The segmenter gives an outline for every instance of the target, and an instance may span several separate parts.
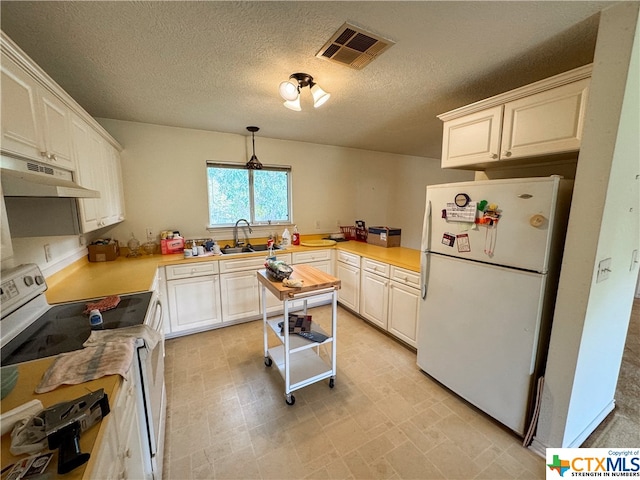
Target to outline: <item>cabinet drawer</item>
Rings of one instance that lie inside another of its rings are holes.
[[[209,275],[218,273],[218,262],[208,262],[204,263],[192,263],[170,266],[166,266],[166,279],[170,280],[195,277]]]
[[[357,255],[349,253],[342,251],[338,251],[338,255],[337,260],[340,262],[344,263],[360,268],[360,257]]]
[[[389,276],[390,266],[387,264],[372,260],[367,258],[363,258],[361,267],[364,271],[371,272],[384,277],[388,278]]]
[[[266,251],[264,256],[238,257],[227,260],[221,260],[219,263],[219,270],[221,274],[242,271],[263,269],[264,267],[266,255]],[[276,258],[288,264],[291,264],[291,254],[279,254],[276,250]]]
[[[307,263],[311,262],[322,261],[331,259],[331,250],[313,250],[315,251],[295,252],[292,254],[292,258],[293,264]]]
[[[416,288],[420,288],[420,273],[412,271],[393,266],[391,266],[391,279],[398,282],[405,284],[408,286]]]

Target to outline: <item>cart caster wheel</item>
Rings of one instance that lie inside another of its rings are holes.
[[[285,400],[288,406],[289,405],[294,405],[295,401],[295,399],[294,395],[290,394],[289,396],[288,394]]]
[[[270,357],[266,357],[264,361],[265,366],[269,367],[272,366],[272,359]]]
[[[334,388],[335,384],[335,382],[334,378],[330,378],[329,382],[329,386],[330,388]]]

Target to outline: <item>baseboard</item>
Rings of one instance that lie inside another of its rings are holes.
[[[555,447],[551,447],[542,442],[540,439],[534,436],[532,443],[528,448],[533,452],[543,457],[546,457],[546,448],[579,448],[586,440],[604,420],[615,407],[615,399],[612,399],[574,440],[567,445]]]
[[[566,446],[566,448],[579,448],[584,442],[595,430],[609,414],[615,407],[615,399],[612,399],[601,411],[587,426],[573,441]]]
[[[529,447],[528,447],[531,451],[544,458],[546,458],[546,448],[549,448],[544,444],[539,440],[539,439],[534,436],[533,440]]]

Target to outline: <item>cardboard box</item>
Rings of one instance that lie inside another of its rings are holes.
[[[184,238],[180,238],[166,239],[161,239],[161,254],[167,254],[184,253]]]
[[[367,239],[367,243],[384,247],[399,247],[401,243],[401,229],[378,226],[379,227],[369,227]]]
[[[116,242],[105,245],[88,245],[88,257],[90,262],[95,262],[114,261],[119,255],[119,246],[116,240]]]

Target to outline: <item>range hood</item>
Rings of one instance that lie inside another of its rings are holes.
[[[1,174],[2,192],[5,197],[34,197],[79,198],[100,198],[100,192],[82,187],[73,181],[72,172],[38,162],[10,157],[3,155],[1,159]]]

